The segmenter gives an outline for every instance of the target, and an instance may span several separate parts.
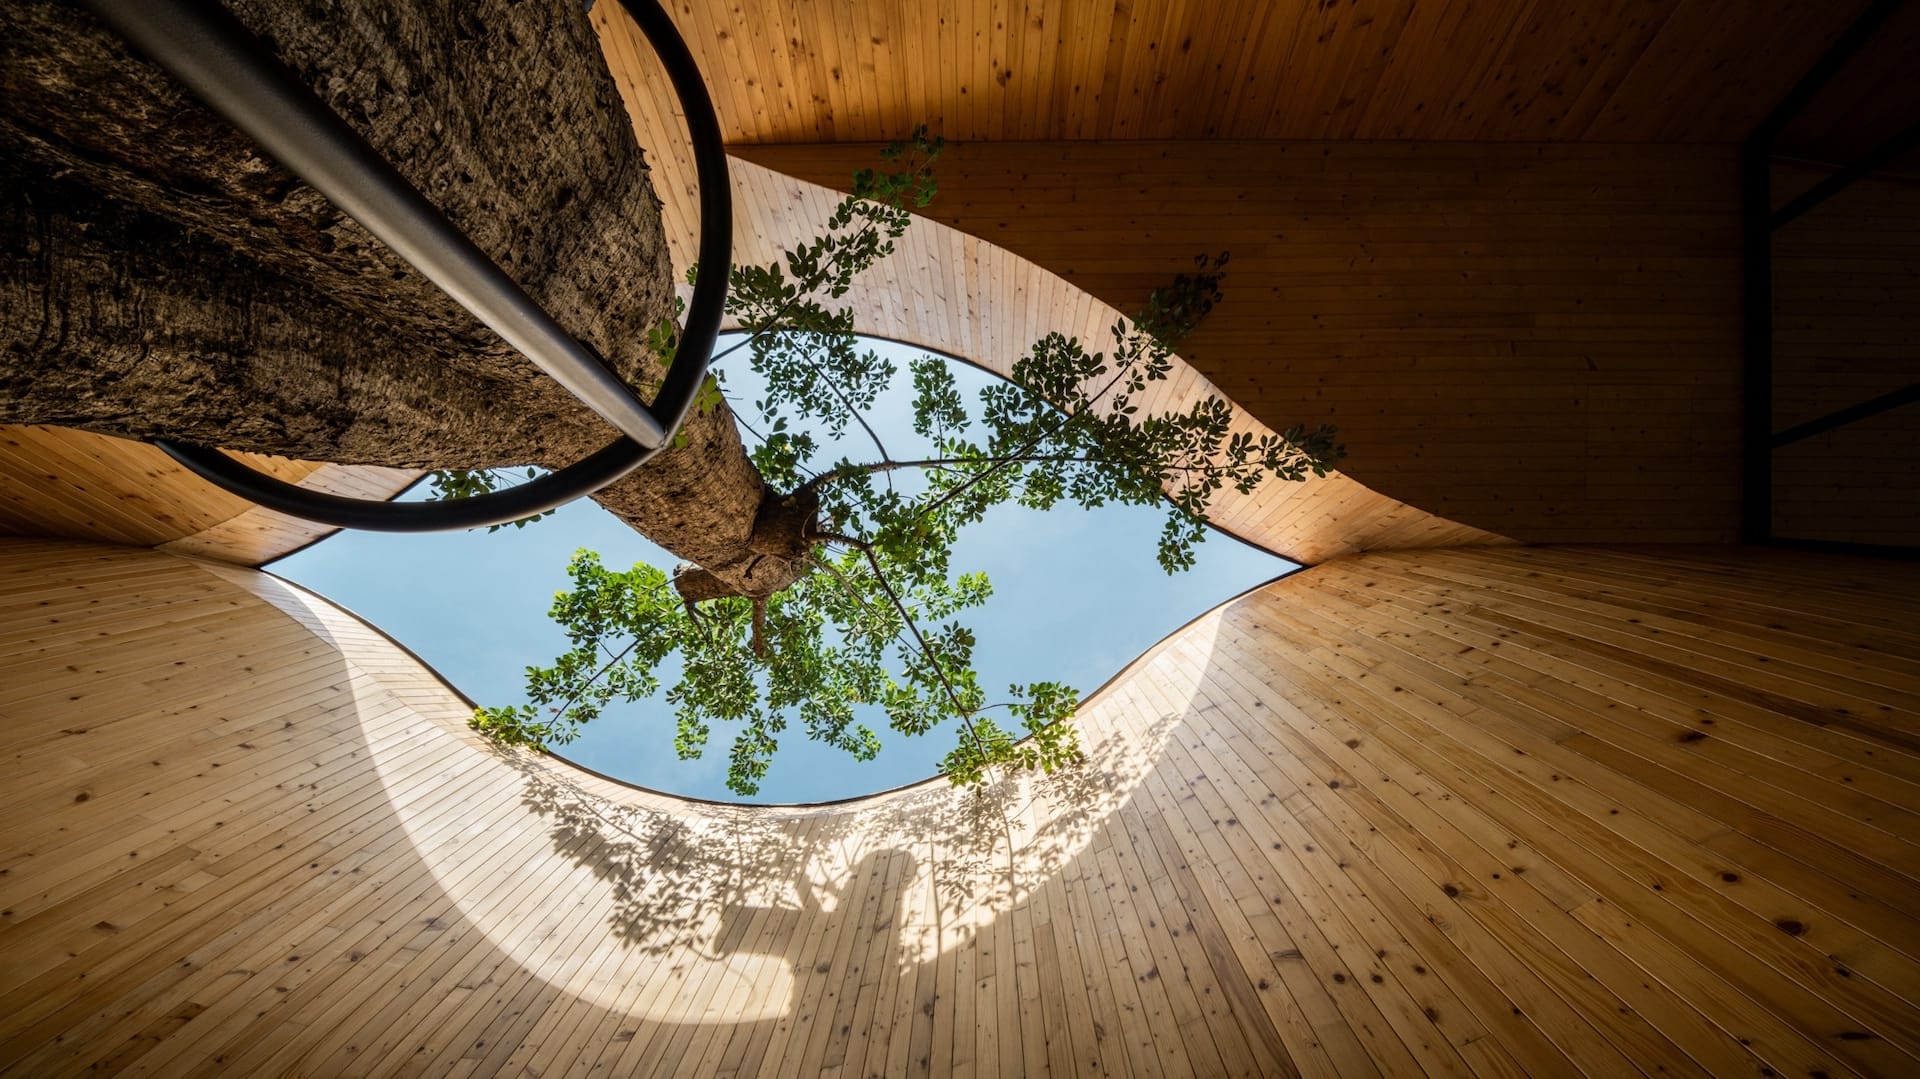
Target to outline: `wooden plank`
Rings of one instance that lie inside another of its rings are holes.
[[[941,162],[942,194],[930,212],[938,221],[994,242],[1125,311],[1198,252],[1232,248],[1227,301],[1183,348],[1183,355],[1271,428],[1330,419],[1357,450],[1345,468],[1379,495],[1500,534],[1543,540],[1731,540],[1738,422],[1702,419],[1737,399],[1737,226],[1723,197],[1736,178],[1726,152],[1650,147],[1603,163],[1589,146],[1115,142],[1063,151],[1046,144],[959,146]],[[746,159],[819,184],[840,185],[864,148],[786,146],[741,150]],[[1403,370],[1374,373],[1348,366],[1356,350],[1391,350]],[[1576,361],[1547,367],[1521,355],[1522,347],[1545,344]],[[1623,368],[1658,392],[1609,393]],[[1480,344],[1471,378],[1443,350]],[[1526,455],[1472,448],[1476,438],[1508,447],[1518,437],[1531,447]],[[1645,409],[1672,405],[1692,423],[1656,423]],[[1329,9],[1311,17],[1348,32],[1353,13]],[[1625,234],[1635,236],[1636,262],[1612,262]],[[1367,17],[1367,34],[1387,34],[1393,11]],[[1677,480],[1722,495],[1673,498]],[[1633,359],[1650,346],[1664,352],[1657,368]],[[990,353],[922,339],[976,360]],[[1431,377],[1416,389],[1405,380],[1410,367]],[[1694,268],[1676,283],[1670,269],[1683,260]],[[1676,206],[1675,188],[1704,195]],[[1160,14],[1134,10],[1131,26]],[[1341,53],[1331,67],[1360,62]]]
[[[262,510],[207,483],[149,445],[72,429],[37,426],[0,426],[0,534],[69,537],[143,546],[166,545],[180,552],[253,566],[288,553],[331,533],[333,529]],[[384,499],[410,484],[419,474],[383,468],[353,468],[239,453],[240,460],[276,478],[320,491]]]
[[[1867,592],[1852,564],[1805,555],[1498,550],[1363,555],[1285,579],[1177,633],[1082,708],[1083,739],[1098,766],[1086,785],[1012,787],[1002,808],[933,786],[848,805],[794,812],[688,806],[531,760],[510,768],[465,728],[465,709],[410,658],[324,603],[240,570],[206,572],[164,555],[18,543],[0,551],[0,684],[43,681],[11,750],[34,769],[12,796],[0,890],[34,905],[0,917],[0,1054],[40,1074],[102,1065],[172,1073],[204,1060],[251,1072],[667,1074],[686,1064],[719,1074],[1029,1073],[1478,1074],[1910,1070],[1920,1012],[1909,853],[1898,843],[1858,853],[1865,825],[1774,803],[1871,770],[1833,805],[1916,812],[1913,754],[1893,743],[1880,760],[1841,753],[1856,735],[1730,710],[1706,748],[1662,740],[1727,671],[1753,666],[1841,700],[1880,693],[1908,713],[1918,643],[1905,619],[1920,583],[1887,569]],[[792,971],[792,990],[738,981],[743,969]],[[88,801],[58,800],[68,775],[92,777]],[[58,704],[82,688],[88,735]],[[736,865],[726,833],[762,855]],[[1614,629],[1634,617],[1660,634]]]

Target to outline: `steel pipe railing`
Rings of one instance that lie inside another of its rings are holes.
[[[693,56],[657,0],[621,0],[664,65],[685,113],[692,140],[700,195],[701,230],[698,253],[701,268],[673,362],[652,405],[642,401],[588,348],[568,334],[367,142],[323,103],[239,21],[217,4],[175,0],[84,0],[101,18],[299,177],[352,217],[624,435],[581,462],[508,490],[447,502],[407,503],[348,499],[311,491],[265,475],[213,449],[164,441],[154,443],[197,474],[237,495],[287,514],[330,525],[380,531],[423,532],[500,524],[545,511],[618,481],[668,444],[698,393],[720,327],[731,262],[731,194],[718,120]]]

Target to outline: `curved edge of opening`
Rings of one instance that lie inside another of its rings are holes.
[[[917,340],[942,340],[933,350],[988,369],[1002,349],[1022,351],[1042,334],[1056,330],[1093,341],[1123,313],[1066,278],[985,236],[949,225],[928,214],[915,213],[912,226],[888,256],[864,275],[845,299],[861,335],[923,347]],[[1229,490],[1214,516],[1242,527],[1214,526],[1242,541],[1303,565],[1370,550],[1506,544],[1510,538],[1459,522],[1382,493],[1336,468],[1303,484],[1265,485],[1250,496]],[[781,247],[805,238],[823,222],[845,193],[734,154],[735,204],[745,231],[735,248],[742,265],[777,259]],[[1176,352],[1174,379],[1193,379],[1232,406],[1236,430],[1278,433]],[[978,360],[948,350],[954,346],[975,347],[986,358]],[[1185,389],[1166,402],[1178,406]],[[961,312],[958,319],[929,312]]]
[[[551,751],[539,754],[566,767],[627,790],[681,804],[736,810],[804,810],[849,808],[868,801],[875,803],[946,782],[946,777],[939,774],[873,792],[817,802],[742,802],[703,798],[653,788],[627,781],[578,763]],[[1130,672],[1156,656],[1176,638],[1216,612],[1312,567],[1297,564],[1295,569],[1250,586],[1180,624],[1122,666],[1076,703],[1076,715]],[[470,709],[481,706],[445,676],[436,667],[376,623],[343,604],[265,568],[253,567],[256,571],[295,592],[312,597],[343,612],[388,642],[418,665]]]
[[[986,375],[1012,385],[1012,379],[982,362],[948,352],[941,348],[924,344],[911,339],[861,331],[856,331],[859,337],[919,350],[925,353],[951,362],[963,364]],[[1258,551],[1276,558],[1295,563],[1297,568],[1305,568],[1308,564],[1284,552],[1275,549],[1209,518],[1204,524],[1206,529]],[[745,333],[736,328],[723,331],[723,335]],[[1221,399],[1238,408],[1231,398],[1222,394]],[[1171,498],[1163,492],[1163,501],[1171,502]],[[1277,580],[1291,574],[1279,574],[1272,580]],[[1244,592],[1232,598],[1238,599]]]

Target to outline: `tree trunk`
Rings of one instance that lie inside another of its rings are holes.
[[[375,240],[82,11],[47,0],[11,0],[0,9],[0,267],[0,422],[68,425],[142,440],[158,437],[315,460],[429,469],[525,464],[561,467],[612,439],[616,433]],[[643,158],[578,0],[351,0],[234,0],[233,12],[567,329],[650,395],[664,371],[647,348],[648,331],[672,311],[671,268]],[[725,405],[689,418],[681,443],[596,499],[640,532],[742,593],[763,595],[793,580],[755,553],[754,521],[776,505],[748,459]]]

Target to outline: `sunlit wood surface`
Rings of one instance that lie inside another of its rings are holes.
[[[927,220],[915,221],[892,254],[868,273],[852,298],[861,330],[958,356],[1004,376],[1045,335],[1056,332],[1079,338],[1092,351],[1112,349],[1112,329],[1122,313],[1070,282],[993,243]],[[1214,525],[1298,562],[1309,563],[1356,551],[1503,542],[1501,535],[1458,523],[1380,493],[1340,472],[1298,483],[1269,481],[1245,496],[1229,488],[1218,492],[1209,510]],[[737,206],[752,233],[736,256],[742,261],[776,259],[780,244],[803,242],[841,199],[834,191],[735,159],[733,166]],[[1232,400],[1192,366],[1176,359],[1172,376],[1133,399],[1142,410],[1185,411],[1211,396]],[[1259,437],[1273,430],[1236,402],[1233,409],[1233,431]],[[1322,420],[1322,416],[1299,416],[1296,422]]]
[[[1231,252],[1223,302],[1180,350],[1183,357],[1254,417],[1275,428],[1334,422],[1353,450],[1343,472],[1376,493],[1449,519],[1529,542],[1731,542],[1738,538],[1742,335],[1737,154],[1732,146],[1323,142],[1113,142],[959,145],[939,163],[940,193],[925,212],[942,223],[987,240],[1121,310],[1133,310],[1201,253]],[[741,147],[739,155],[802,180],[840,187],[879,158],[877,146]]]
[[[1012,6],[991,0],[823,5],[670,3],[713,89],[726,137],[739,147],[894,139],[922,121],[956,141],[1091,140],[1471,140],[1483,143],[1586,142],[1633,159],[1620,143],[1736,143],[1865,5],[1776,0],[1735,7],[1703,0],[1673,4],[1389,3],[1142,2]],[[1622,258],[1650,255],[1658,265],[1598,265],[1590,278],[1513,255],[1512,264],[1462,266],[1466,301],[1407,293],[1392,275],[1430,271],[1377,255],[1397,226],[1321,215],[1311,225],[1337,246],[1356,238],[1381,279],[1348,277],[1349,289],[1402,288],[1384,307],[1354,292],[1362,318],[1388,321],[1309,335],[1338,362],[1264,385],[1270,342],[1233,340],[1246,366],[1202,366],[1273,425],[1317,418],[1264,397],[1317,394],[1329,417],[1370,438],[1354,443],[1360,476],[1317,485],[1311,511],[1297,489],[1222,510],[1229,528],[1309,562],[1354,550],[1519,539],[1712,539],[1730,536],[1726,409],[1726,350],[1700,352],[1701,332],[1726,345],[1737,307],[1718,302],[1730,279],[1726,265],[1684,264],[1636,246],[1651,233],[1621,233]],[[1103,225],[1172,244],[1149,258],[1112,235],[1098,238],[1103,257],[1134,263],[1053,262],[986,225],[991,199],[955,200],[966,185],[949,184],[949,198],[965,230],[1022,251],[1020,258],[944,232],[916,236],[915,265],[899,259],[858,297],[863,325],[993,366],[1005,364],[1033,326],[1104,329],[1108,312],[1026,261],[1035,258],[1124,312],[1144,276],[1161,276],[1168,253],[1206,239],[1115,209]],[[172,466],[150,455],[94,470],[112,452],[9,431],[0,453],[0,530],[150,543],[187,539],[206,556],[253,563],[307,543],[318,531],[252,517],[211,532],[241,510],[198,488],[154,498]],[[682,130],[616,3],[592,11],[655,167],[682,264],[695,229]],[[764,258],[797,236],[789,202],[814,197],[741,167],[742,258]],[[1539,369],[1593,361],[1608,372],[1596,385],[1535,392],[1476,370],[1501,353]],[[1450,380],[1499,385],[1481,413],[1444,401],[1409,419],[1424,389],[1401,368],[1438,363]],[[1558,443],[1589,440],[1588,462],[1641,454],[1607,473],[1583,474],[1566,453],[1513,453],[1511,442],[1462,442],[1460,424]],[[1454,339],[1403,351],[1404,309],[1477,303]],[[1528,462],[1540,476],[1534,488],[1489,485],[1452,469],[1491,458]],[[1593,321],[1564,304],[1643,305],[1654,313],[1597,324],[1591,348],[1566,330]],[[1611,167],[1580,164],[1567,166],[1594,174],[1595,189],[1560,189],[1601,215],[1616,209]],[[1444,233],[1432,243],[1476,242],[1460,229],[1463,207],[1428,198],[1417,212]],[[1503,296],[1556,326],[1554,334],[1495,332]],[[1834,101],[1870,100],[1901,67],[1880,63]],[[1371,372],[1397,384],[1376,394],[1321,387]],[[1305,317],[1318,283],[1254,322]],[[1635,380],[1677,359],[1688,392]],[[1151,198],[1188,207],[1200,193],[1156,181]],[[1045,207],[1018,220],[1026,238],[1063,220]],[[1538,491],[1578,489],[1580,500],[1541,507]],[[1711,293],[1717,307],[1704,317],[1686,304]],[[1671,454],[1676,429],[1701,443]],[[1111,288],[1094,280],[1115,271],[1133,283]],[[1646,462],[1688,462],[1677,477]],[[1677,220],[1654,238],[1702,226]],[[1610,511],[1641,497],[1631,520]],[[1515,425],[1514,407],[1539,404]]]
[[[1884,18],[1871,36],[1812,98],[1808,100],[1779,133],[1773,146],[1778,156],[1839,167],[1856,161],[1900,131],[1920,120],[1920,97],[1912,92],[1914,59],[1920,55],[1920,5],[1909,2],[1889,4]],[[1910,177],[1920,171],[1920,160],[1909,150],[1904,167],[1894,166]]]
[[[257,572],[122,548],[14,540],[0,563],[0,738],[0,1071],[35,1076],[124,1069],[153,1074],[465,1075],[1634,1074],[1908,1075],[1920,1064],[1920,582],[1912,568],[1761,553],[1508,548],[1362,555],[1313,568],[1204,616],[1130,667],[1082,712],[1089,764],[1068,776],[970,797],[937,783],[816,810],[723,808],[627,790],[550,760],[493,753],[464,729],[465,705],[414,661],[350,616]]]
[[[1080,338],[1091,350],[1111,347],[1110,327],[1139,304],[1123,310],[988,239],[923,219],[916,220],[890,257],[861,277],[848,297],[859,331],[947,353],[1006,376],[1036,340],[1053,331]],[[1224,490],[1210,511],[1220,528],[1297,561],[1312,562],[1361,550],[1500,543],[1502,534],[1445,519],[1338,474],[1304,484],[1268,483],[1248,497]],[[653,166],[670,246],[680,267],[691,264],[698,229],[697,190],[685,134],[656,61],[633,26],[614,4],[597,5],[594,17],[610,65]],[[817,235],[841,196],[829,187],[794,178],[735,157],[732,161],[735,264],[765,263]],[[1180,408],[1219,393],[1210,381],[1178,359],[1173,377],[1136,401],[1143,408]],[[1258,435],[1270,429],[1246,409],[1235,407],[1234,430]],[[1191,250],[1164,277],[1191,263]],[[1279,426],[1312,419],[1301,415]]]

